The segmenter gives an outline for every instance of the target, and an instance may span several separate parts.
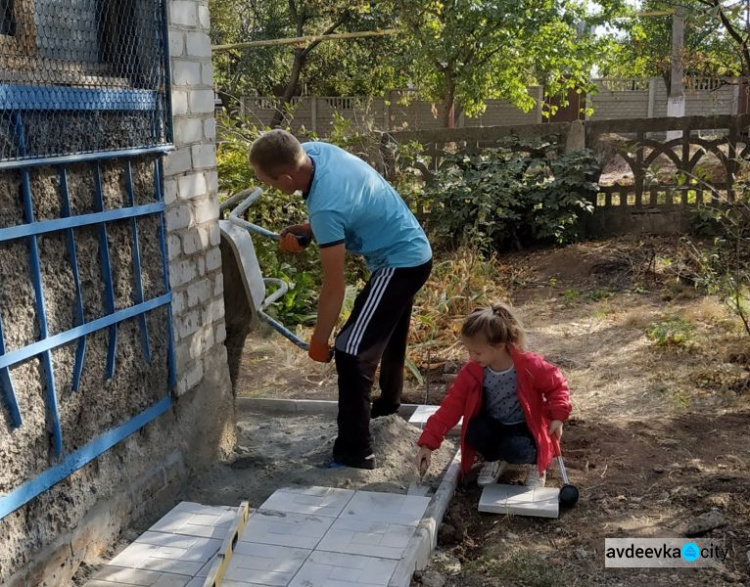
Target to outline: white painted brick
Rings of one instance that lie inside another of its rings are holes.
[[[173,82],[175,86],[194,86],[201,83],[201,67],[200,63],[184,60],[172,60],[172,72]]]
[[[173,292],[173,296],[172,307],[174,316],[180,316],[184,311],[187,307],[185,301],[186,297],[182,293],[178,292]]]
[[[188,101],[190,112],[194,114],[211,113],[215,110],[215,101],[214,103],[215,96],[213,90],[195,90],[190,93]]]
[[[199,329],[201,322],[201,313],[197,310],[189,311],[189,312],[177,320],[178,326],[177,325],[179,339],[181,340],[193,334]]]
[[[170,268],[170,280],[172,288],[175,288],[186,284],[192,281],[196,275],[196,267],[194,261],[187,259],[182,259],[175,263],[174,262]]]
[[[188,144],[198,142],[203,140],[204,136],[203,122],[201,119],[193,118],[177,118],[174,123],[174,132],[175,140],[181,144]]]
[[[202,316],[203,318],[203,324],[211,324],[223,318],[224,316],[224,305],[223,300],[214,300],[205,305]]]
[[[200,32],[188,32],[186,36],[187,55],[191,56],[198,57],[211,57],[211,44],[209,36],[206,32]]]
[[[179,116],[188,114],[188,91],[172,91],[172,112],[173,116]]]
[[[193,167],[197,169],[206,168],[214,168],[216,165],[216,152],[215,145],[211,144],[202,144],[200,145],[195,145],[191,148],[192,152],[192,157]]]
[[[201,256],[196,257],[196,261],[198,270],[198,274],[202,277],[206,274],[206,271],[205,256],[201,255]]]
[[[198,26],[198,7],[194,1],[189,1],[175,0],[169,3],[170,9],[170,23],[180,26],[193,27]]]
[[[179,236],[175,235],[169,235],[168,240],[168,247],[167,245],[168,253],[168,257],[170,261],[175,258],[180,254],[180,249],[181,249]],[[169,221],[166,222],[169,224]]]
[[[209,86],[213,86],[213,68],[211,62],[207,63],[203,63],[201,69],[201,74],[202,84]]]
[[[204,120],[204,134],[205,138],[213,140],[217,139],[216,138],[216,121],[213,116]]]
[[[192,163],[189,149],[178,149],[168,155],[164,164],[164,169],[165,177],[168,177],[183,173],[191,168]]]
[[[186,380],[187,389],[191,389],[199,384],[203,378],[203,363],[199,360],[193,368],[187,373]]]
[[[169,34],[169,48],[170,58],[178,57],[183,55],[185,50],[185,42],[184,33],[179,31],[171,30]]]
[[[167,229],[169,232],[182,229],[189,227],[191,220],[191,212],[188,206],[183,205],[181,206],[175,206],[167,210],[166,215],[166,223]]]
[[[216,344],[222,344],[226,339],[226,327],[225,322],[221,322],[216,326],[215,339]]]
[[[207,353],[214,345],[214,332],[213,327],[209,326],[201,329],[193,336],[190,342],[190,354],[192,358],[196,359],[201,357]]]
[[[198,13],[200,25],[203,29],[210,30],[210,12],[208,6],[198,6]]]
[[[189,345],[184,342],[179,342],[176,346],[176,369],[178,373],[184,373],[188,369],[191,364],[191,359],[189,349]]]
[[[198,197],[207,195],[208,191],[205,175],[202,173],[195,173],[179,178],[178,183],[179,181],[178,193],[181,200],[191,200]]]
[[[168,206],[174,203],[177,199],[177,189],[178,183],[173,179],[166,179],[164,182],[164,203]]]
[[[203,198],[197,198],[192,202],[193,208],[193,220],[195,224],[199,224],[216,221],[219,215],[219,211],[218,198],[214,197],[207,197]]]
[[[212,246],[219,246],[220,242],[220,232],[218,223],[212,223],[208,229],[209,235],[209,244]]]
[[[188,299],[188,306],[192,308],[197,305],[207,302],[212,295],[212,284],[210,279],[203,279],[203,280],[190,284],[187,291]]]
[[[223,278],[223,274],[219,273],[215,278],[214,287],[214,296],[222,296],[224,289]]]
[[[203,249],[204,247],[203,239],[200,231],[196,227],[196,229],[189,230],[182,236],[183,250],[186,255],[191,255]]]
[[[187,376],[180,378],[177,384],[175,394],[178,398],[185,394],[188,390],[187,385]]]
[[[206,257],[206,265],[208,271],[212,271],[221,267],[221,253],[219,248],[215,247],[207,252]]]

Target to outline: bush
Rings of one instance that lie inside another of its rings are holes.
[[[750,336],[750,184],[741,184],[733,202],[717,206],[704,204],[699,207],[694,219],[694,227],[700,236],[712,238],[712,246],[696,245],[686,238],[685,243],[696,271],[696,284],[704,287],[709,293],[718,295],[724,302],[735,316],[741,320],[746,333]]]
[[[437,246],[453,249],[467,241],[479,246],[486,251],[504,249],[510,246],[518,249],[533,243],[569,243],[579,238],[579,217],[593,212],[593,202],[599,188],[595,182],[600,170],[591,152],[557,155],[550,144],[534,146],[515,140],[497,148],[484,149],[476,155],[448,154],[437,172],[426,184],[423,197],[425,208],[429,211],[428,223],[431,239]]]

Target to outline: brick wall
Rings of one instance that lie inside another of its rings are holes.
[[[178,380],[177,396],[183,395],[200,384],[208,371],[226,370],[226,362],[223,287],[218,220],[218,178],[216,166],[214,99],[209,31],[209,13],[207,0],[175,0],[170,4],[170,48],[172,68],[174,139],[176,150],[165,160],[164,181],[171,285],[174,297],[173,311]]]

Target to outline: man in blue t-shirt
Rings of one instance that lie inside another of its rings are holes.
[[[333,450],[332,467],[343,466],[371,469],[375,467],[369,428],[370,418],[396,413],[400,405],[409,325],[414,297],[429,277],[432,264],[432,250],[421,226],[394,188],[376,171],[362,160],[335,146],[320,142],[301,143],[287,131],[275,130],[264,134],[253,143],[248,157],[259,180],[286,193],[301,191],[309,212],[309,223],[290,226],[281,232],[280,248],[287,252],[301,252],[312,237],[318,242],[324,281],[319,296],[317,322],[310,341],[309,356],[315,361],[328,362],[334,353],[338,375],[339,395],[338,434]],[[356,298],[351,315],[335,340],[335,354],[330,347],[329,340],[339,317],[345,293],[345,251],[363,255],[371,272],[370,279]],[[371,391],[378,362],[381,366],[379,381],[381,396],[371,404]]]

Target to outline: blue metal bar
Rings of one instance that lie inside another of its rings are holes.
[[[23,422],[12,382],[8,368],[0,369],[0,388],[10,415],[11,425],[15,428],[20,427]],[[0,358],[5,354],[5,346],[3,325],[1,315],[0,317]]]
[[[0,498],[0,519],[5,517],[104,453],[111,448],[167,411],[172,404],[171,396],[167,396],[137,416],[97,437],[86,445],[75,451],[66,455],[58,465],[46,470],[35,478],[25,482],[15,489]]]
[[[169,387],[170,391],[175,389],[176,384],[176,370],[174,348],[173,323],[172,308],[170,303],[167,310],[168,314],[168,355]],[[166,231],[164,215],[160,215],[160,235],[159,235],[162,258],[164,289],[165,292],[170,292],[169,271],[166,241]],[[162,163],[161,159],[156,159],[155,164],[154,177],[157,201],[163,204],[162,179]]]
[[[110,210],[70,217],[19,225],[7,228],[0,229],[0,242],[48,233],[119,220],[160,213],[164,211],[164,203],[153,203],[140,206]]]
[[[81,337],[137,316],[141,313],[149,311],[165,305],[171,304],[172,296],[171,292],[135,306],[129,307],[67,331],[49,337],[44,340],[34,343],[22,348],[0,355],[0,369],[6,368],[29,359],[50,350],[74,341]]]
[[[52,428],[54,454],[58,457],[62,454],[62,435],[51,352],[47,350],[41,354],[41,360],[45,374],[46,384],[47,406]],[[34,287],[36,312],[39,323],[39,336],[41,342],[48,338],[48,328],[44,298],[44,291],[41,271],[37,235],[31,235],[29,239],[31,273]],[[34,217],[30,178],[28,170],[21,171],[22,179],[23,204],[25,221],[30,224],[34,222]],[[18,144],[20,153],[24,155],[26,146],[24,125],[20,114],[16,112],[14,116],[14,121]]]
[[[110,258],[106,223],[99,224],[100,246],[100,253],[102,274],[105,285],[105,300],[106,310],[109,315],[115,313],[114,291]],[[109,347],[108,347],[106,379],[110,379],[114,376],[118,327],[116,323],[110,326]],[[93,166],[94,171],[95,191],[95,209],[99,212],[104,212],[102,180],[101,175],[101,168],[99,162],[95,162]]]
[[[140,250],[138,225],[136,218],[131,218],[131,225],[133,237],[133,245],[132,252],[135,276],[135,300],[137,304],[143,303],[144,299],[142,280],[141,253]],[[146,316],[145,314],[141,314],[140,318],[141,326],[141,339],[145,358],[147,362],[151,362],[151,356]],[[126,167],[126,185],[130,207],[135,207],[134,186],[131,160],[128,160]]]
[[[66,86],[47,86],[13,85],[0,84],[0,102],[5,110],[24,111],[36,110],[97,111],[150,111],[155,110],[157,101],[157,92],[152,90],[136,90],[93,88],[85,88]]]
[[[105,151],[101,151],[71,155],[43,157],[32,157],[24,159],[0,161],[0,171],[7,170],[14,170],[31,167],[67,165],[95,161],[102,161],[112,159],[143,156],[146,155],[163,155],[175,150],[174,144],[161,145],[130,149]]]
[[[85,320],[82,291],[81,287],[74,232],[71,227],[67,232],[68,249],[70,255],[76,293],[76,326],[80,326],[84,324]],[[86,336],[82,336],[78,341],[73,372],[72,391],[75,392],[79,391],[86,349]],[[66,167],[61,167],[59,172],[60,180],[60,188],[63,217],[70,217],[71,213],[67,173]]]

